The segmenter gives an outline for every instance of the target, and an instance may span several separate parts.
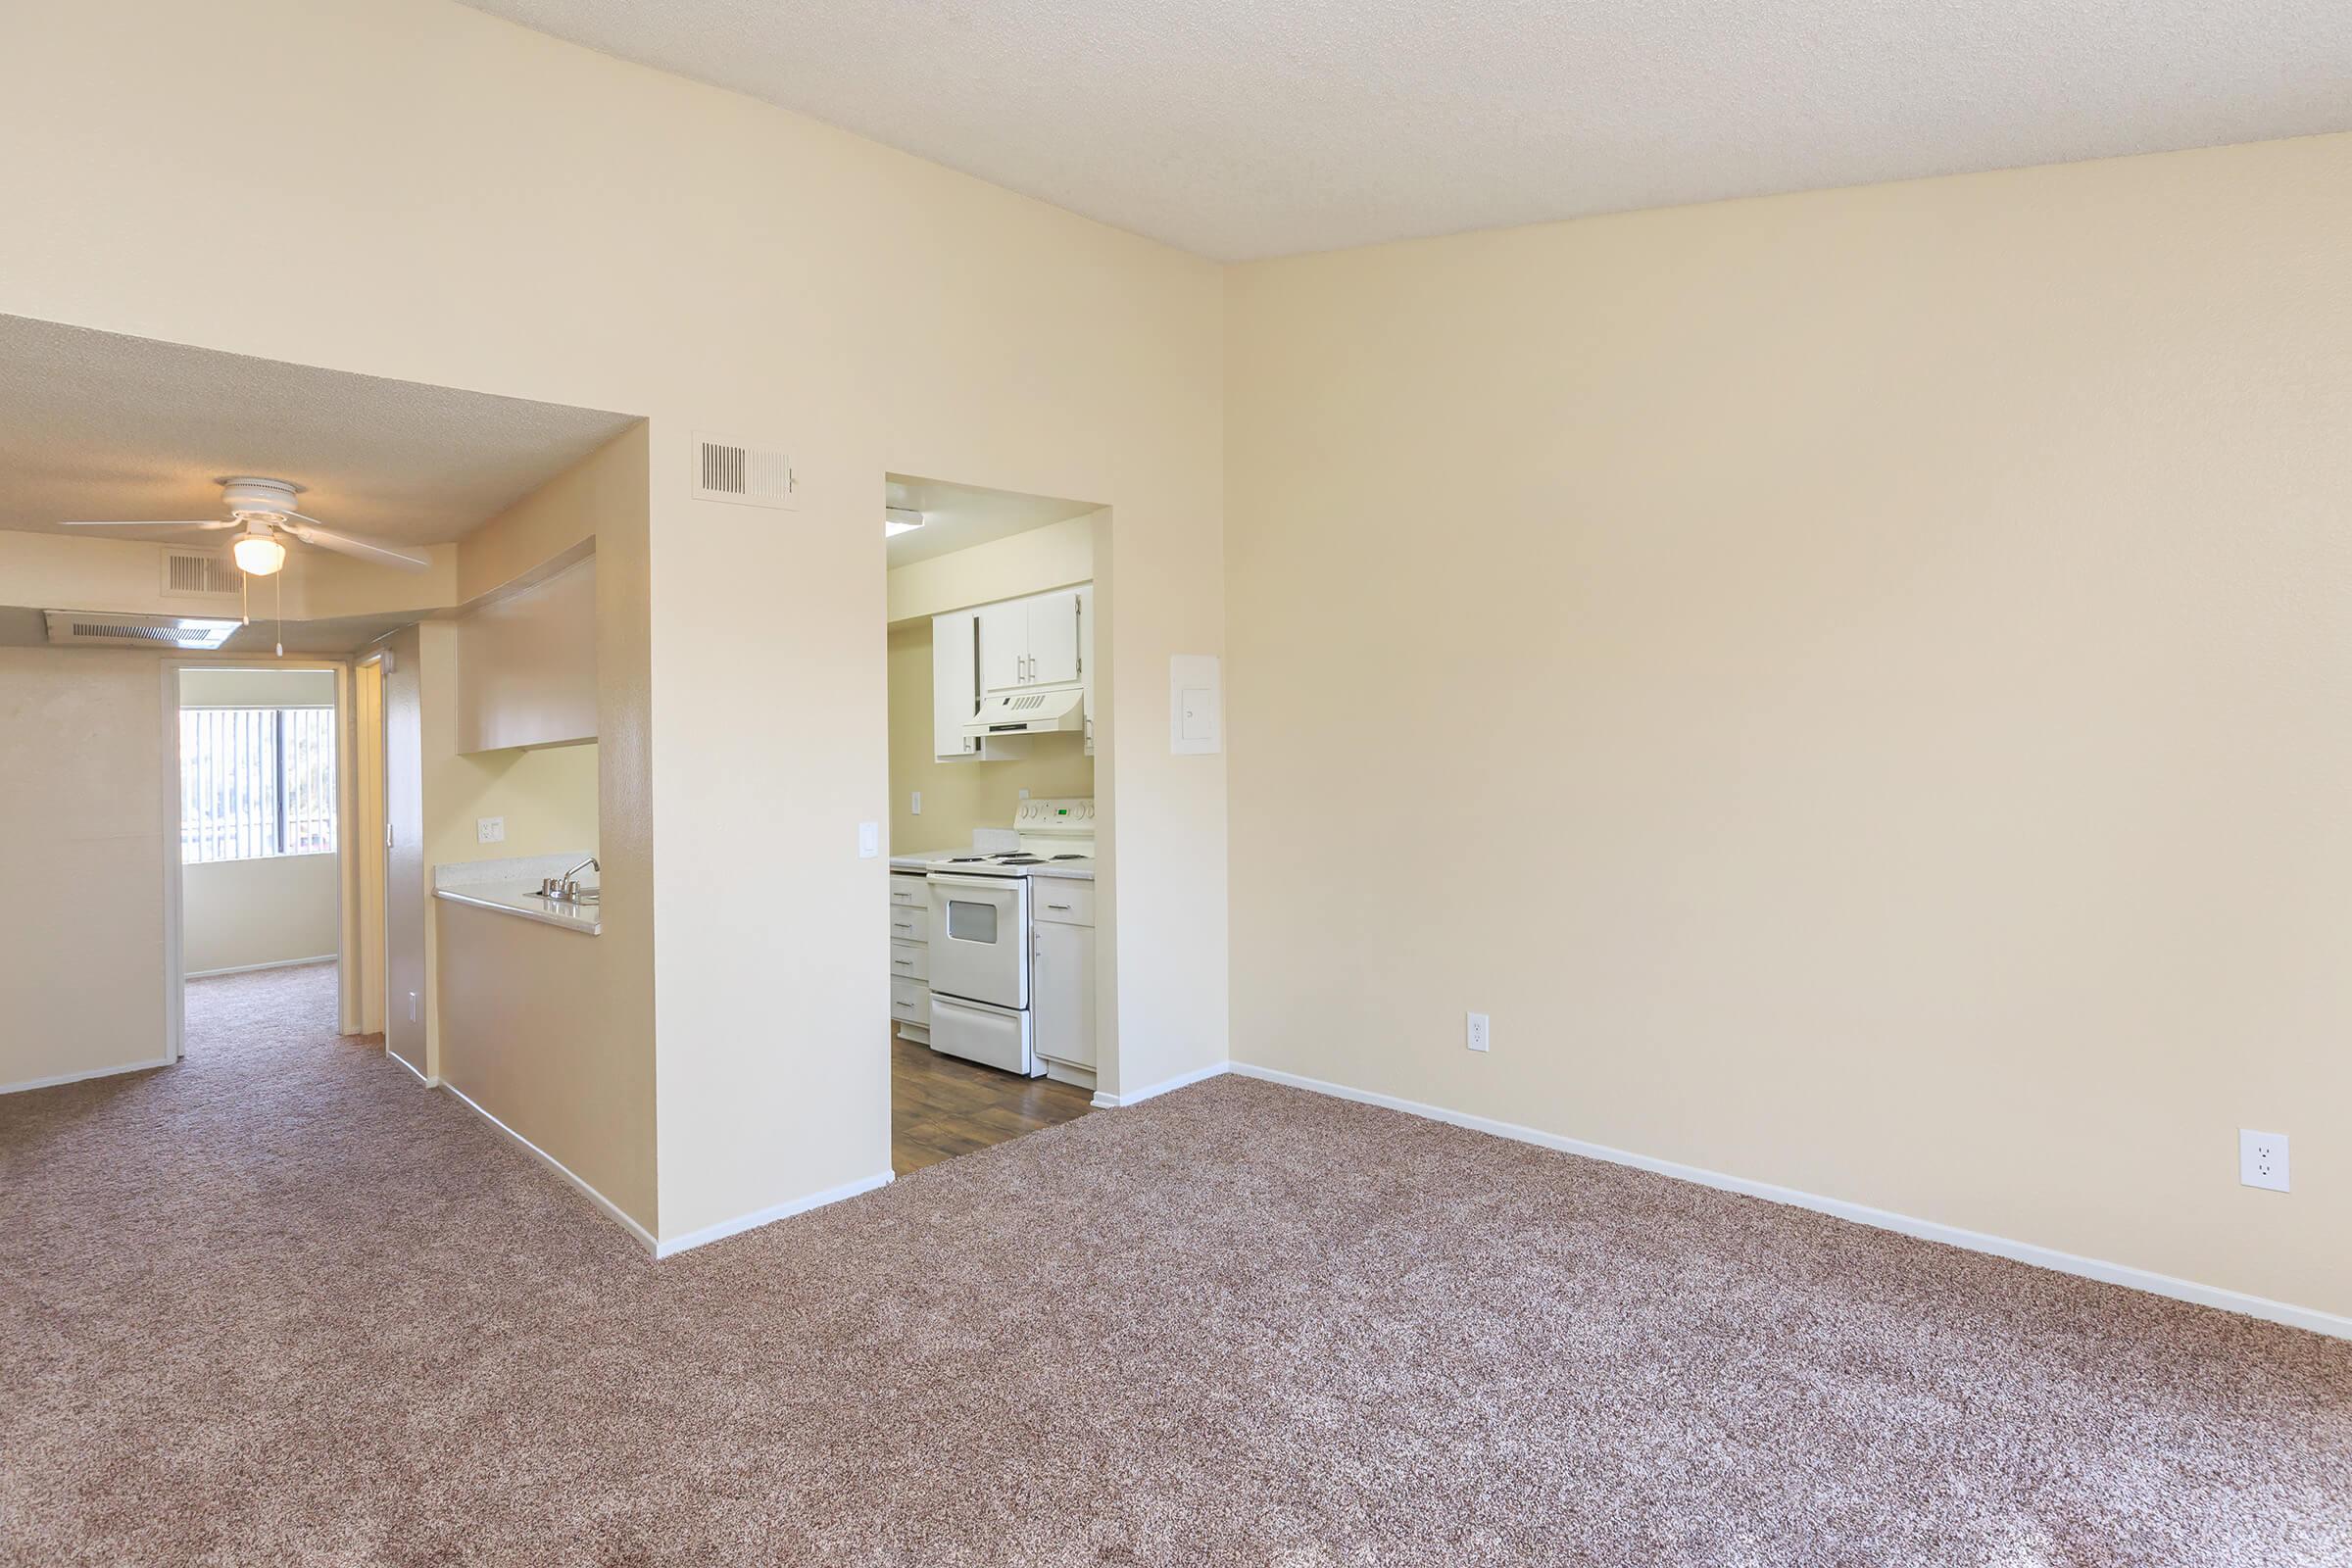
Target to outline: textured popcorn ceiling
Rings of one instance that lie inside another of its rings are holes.
[[[219,535],[167,529],[66,530],[59,519],[202,519],[224,516],[219,477],[240,474],[284,478],[303,485],[302,509],[327,524],[397,544],[420,545],[456,541],[635,423],[628,416],[341,372],[0,315],[0,529],[78,533],[88,537],[218,544]]]
[[[1645,207],[2352,129],[2352,4],[2344,0],[468,0],[476,8],[614,55],[740,90],[1107,222],[1218,259],[1248,259]]]

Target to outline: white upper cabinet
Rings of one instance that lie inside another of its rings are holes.
[[[1086,595],[1084,589],[1068,589],[982,607],[978,612],[979,662],[983,692],[994,695],[1034,688],[1078,685],[1084,672],[1084,651],[1089,630],[1082,625]]]
[[[1013,691],[1028,684],[1029,615],[1025,601],[1011,601],[984,607],[978,611],[981,683],[984,690],[992,694]]]
[[[1079,595],[1073,590],[1041,596],[1027,602],[1028,684],[1035,686],[1070,685],[1080,681]]]
[[[963,733],[977,708],[975,614],[968,610],[934,615],[932,645],[935,756],[940,761],[977,759],[979,742]]]

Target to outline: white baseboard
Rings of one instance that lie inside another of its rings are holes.
[[[322,956],[295,958],[187,972],[182,978],[190,980],[318,964],[338,962],[338,954],[330,954]]]
[[[659,1241],[652,1233],[576,1173],[449,1083],[439,1085],[566,1180],[624,1229],[655,1258],[661,1259],[888,1185],[896,1178],[890,1170],[731,1219],[671,1239]]]
[[[663,1258],[889,1185],[895,1180],[895,1171],[886,1171],[727,1220],[654,1245],[656,1258]]]
[[[175,1059],[168,1056],[159,1058],[56,1075],[43,1078],[0,1086],[0,1094],[12,1094],[172,1065]]]
[[[1218,1061],[1132,1092],[1114,1095],[1100,1091],[1094,1095],[1091,1103],[1095,1108],[1117,1108],[1134,1105],[1162,1095],[1237,1069],[1228,1061]]]
[[[388,1046],[383,1049],[384,1054],[408,1070],[428,1088],[440,1087],[440,1080],[435,1076],[428,1075],[410,1062],[406,1058],[391,1051]]]
[[[445,1083],[438,1086],[458,1099],[546,1164],[585,1195],[601,1209],[632,1235],[650,1252],[660,1256],[657,1241],[650,1232],[581,1177],[452,1085]]]
[[[1961,1249],[2245,1315],[2340,1339],[2352,1339],[2352,1317],[2283,1302],[1859,1204],[1639,1154],[1531,1128],[1264,1067],[1235,1062],[1229,1069],[1235,1074],[1398,1111],[1563,1152],[1627,1166],[1723,1191],[1757,1198]]]

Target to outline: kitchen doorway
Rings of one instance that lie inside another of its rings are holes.
[[[1108,862],[1110,801],[1098,786],[1097,755],[1109,732],[1106,619],[1111,510],[1100,505],[891,473],[885,493],[889,773],[889,1014],[894,1170],[900,1175],[1085,1115],[1111,1073],[1108,915],[1096,873]]]

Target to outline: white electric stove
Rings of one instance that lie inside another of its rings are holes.
[[[921,858],[929,894],[930,1049],[1033,1077],[1048,1070],[1035,1048],[1032,1008],[1032,878],[1093,878],[1095,808],[1091,799],[1025,800],[1009,830],[982,830],[974,849]],[[894,859],[896,870],[913,866]]]

